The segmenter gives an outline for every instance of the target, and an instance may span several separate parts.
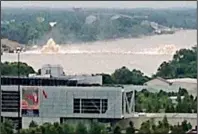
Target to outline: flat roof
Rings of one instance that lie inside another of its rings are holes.
[[[122,89],[122,87],[117,87],[101,86],[86,86],[88,87],[80,86],[24,86],[26,85],[22,86],[24,85],[20,86],[21,88],[30,87],[35,87],[39,88],[40,87],[42,89],[47,89],[62,90],[77,91],[98,91],[96,92],[101,91],[105,91],[109,92],[109,91],[111,92],[116,91],[114,92],[120,91],[120,92],[124,91]],[[13,91],[17,90],[17,85],[2,85],[3,88],[1,89],[6,90]]]
[[[19,76],[3,76],[5,75],[1,76],[1,78],[20,78],[18,79],[22,78],[25,79],[23,78],[30,79],[45,79],[58,80],[69,80],[69,79],[62,77],[58,78],[60,77],[49,77],[51,78],[47,77],[35,77],[21,76],[17,77]]]
[[[167,79],[167,81],[174,83],[175,82],[188,83],[192,83],[197,84],[197,79],[193,78],[179,78],[175,79]]]

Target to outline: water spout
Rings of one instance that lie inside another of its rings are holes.
[[[51,37],[47,42],[47,44],[42,47],[41,52],[44,53],[59,53],[60,49],[60,46],[57,44],[55,42]]]

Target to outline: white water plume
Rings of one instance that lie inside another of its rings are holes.
[[[47,42],[47,44],[42,47],[41,52],[42,53],[59,53],[60,49],[60,46],[57,44],[55,42],[51,37]]]
[[[135,54],[140,54],[155,55],[172,55],[178,50],[175,45],[165,45],[163,46],[157,47],[155,48],[151,48],[143,49],[143,51],[135,52]]]
[[[195,36],[194,31],[179,31],[174,34],[170,35],[164,35],[147,37],[127,39],[119,39],[107,41],[101,41],[81,43],[77,44],[78,43],[66,44],[59,44],[61,45],[56,44],[52,38],[48,40],[48,41],[44,46],[32,49],[30,51],[26,51],[25,53],[44,54],[128,54],[126,55],[131,54],[152,55],[172,55],[174,54],[176,50],[178,50],[182,48],[188,48],[193,46],[194,44]],[[191,35],[187,37],[186,38],[187,35]]]
[[[146,48],[138,51],[132,50],[124,50],[120,48],[116,48],[112,49],[108,48],[101,48],[101,47],[96,49],[94,46],[91,49],[90,46],[64,46],[60,47],[59,45],[55,44],[55,42],[51,39],[50,39],[47,44],[43,46],[40,50],[38,49],[25,52],[26,53],[43,54],[135,54],[152,55],[172,55],[176,52],[177,48],[176,49],[175,45],[166,45],[154,48]]]
[[[191,48],[196,42],[196,30],[182,30],[184,31],[179,31],[174,34],[168,35],[162,35],[146,37],[141,38],[137,39],[118,39],[110,41],[98,41],[89,43],[73,44],[59,44],[59,51],[56,53],[42,53],[41,50],[43,46],[40,46],[40,44],[46,45],[46,42],[40,42],[36,45],[39,47],[33,47],[30,51],[22,52],[20,58],[21,61],[26,63],[31,66],[37,71],[43,64],[61,64],[65,70],[66,74],[76,74],[81,73],[87,74],[106,73],[110,74],[120,67],[125,66],[131,70],[136,69],[140,70],[148,76],[152,76],[156,71],[162,62],[172,60],[172,54],[166,55],[162,53],[169,53],[169,47],[172,53],[175,49],[177,50],[183,48]],[[8,61],[11,62],[17,61],[17,55],[10,53],[6,53],[2,55],[2,62]],[[53,36],[48,35],[48,39]]]

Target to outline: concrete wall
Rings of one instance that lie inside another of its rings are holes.
[[[39,112],[40,110],[40,116],[43,117],[59,117],[78,118],[76,117],[83,118],[121,118],[122,114],[122,93],[121,88],[113,87],[43,87],[40,89],[44,89],[48,97],[45,99],[41,93],[41,97],[40,95],[41,102]],[[89,99],[95,98],[104,99],[108,99],[108,108],[105,114],[79,114],[73,113],[73,99],[75,98],[91,98]]]
[[[75,129],[76,127],[79,123],[85,124],[84,125],[88,128],[90,128],[91,125],[94,120],[90,119],[65,119],[64,118],[63,123],[66,123],[74,127]]]
[[[41,69],[41,75],[46,75],[46,71],[49,70],[52,72],[50,74],[54,77],[56,77],[63,76],[64,72],[62,67],[57,65],[58,66],[48,65],[44,65]]]
[[[74,118],[121,118],[122,116],[122,88],[120,87],[77,87],[57,86],[20,86],[20,89],[28,87],[29,88],[33,87],[34,88],[38,88],[40,93],[39,99],[40,103],[39,112],[39,116],[42,118],[57,118],[61,117]],[[76,98],[82,98],[86,99],[90,98],[91,99],[97,98],[98,99],[107,99],[108,101],[108,107],[106,113],[102,114],[79,114],[73,113],[73,99]],[[17,90],[17,86],[2,86],[2,90],[16,91]],[[47,95],[47,98],[44,97],[43,92],[44,90]],[[10,115],[9,113],[5,113],[5,114]]]
[[[100,75],[90,76],[92,75],[87,75],[85,76],[79,76],[75,77],[78,81],[79,84],[97,84],[102,85],[102,76]]]
[[[175,82],[171,85],[175,85],[176,86],[185,88],[190,89],[197,89],[197,84],[195,83],[179,82]]]
[[[102,81],[102,75],[92,75],[94,76],[90,75],[67,75],[59,77],[61,78],[75,80],[79,81],[78,82],[78,84],[97,84],[102,85],[103,84]]]

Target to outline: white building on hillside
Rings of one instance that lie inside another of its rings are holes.
[[[151,86],[170,86],[172,83],[160,77],[158,77],[156,78],[151,80],[145,83],[144,84],[144,85]]]
[[[179,88],[183,88],[187,89],[190,94],[196,95],[197,87],[197,79],[188,78],[184,78],[170,79],[164,79],[160,77],[156,77],[158,78],[155,78],[145,83],[144,85],[150,87],[150,88],[154,87],[158,87],[162,89],[167,88],[167,89],[171,89],[170,92],[173,89],[178,90]]]
[[[176,86],[187,89],[196,90],[197,88],[197,79],[189,78],[179,78],[177,79],[167,79],[168,82],[172,83],[172,86]]]

